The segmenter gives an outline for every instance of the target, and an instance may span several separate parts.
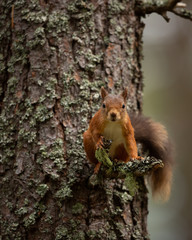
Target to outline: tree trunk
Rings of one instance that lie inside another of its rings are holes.
[[[1,239],[47,239],[81,239],[109,240],[148,239],[146,226],[147,208],[147,193],[142,177],[138,181],[139,189],[134,195],[124,180],[103,178],[99,183],[94,185],[90,183],[90,177],[93,173],[93,168],[86,159],[82,141],[82,134],[88,126],[88,122],[99,107],[100,102],[99,95],[100,87],[105,86],[119,90],[128,87],[129,95],[128,106],[129,110],[140,111],[142,106],[141,40],[143,25],[134,10],[134,1],[102,0],[91,1],[81,0],[38,0],[0,0],[0,109],[0,231]]]

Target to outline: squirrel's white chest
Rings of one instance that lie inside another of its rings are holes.
[[[122,129],[121,125],[117,122],[109,122],[106,126],[104,130],[104,135],[103,133],[105,139],[109,140],[121,142],[123,142],[123,138]]]
[[[112,140],[112,143],[109,152],[110,157],[114,158],[113,157],[115,153],[116,148],[121,144],[125,144],[124,137],[122,132],[122,128],[120,124],[116,122],[111,122],[107,124],[104,130],[104,134],[103,132],[104,138],[106,138],[108,140]]]

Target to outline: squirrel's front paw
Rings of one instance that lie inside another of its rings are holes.
[[[130,161],[139,160],[143,160],[144,158],[140,156],[138,156],[134,158],[130,158]]]
[[[95,167],[94,169],[94,173],[97,174],[98,174],[99,170],[100,170],[101,162],[98,162]]]
[[[96,145],[96,149],[103,148],[103,137],[102,135]]]

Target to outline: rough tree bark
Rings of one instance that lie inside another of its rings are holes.
[[[137,182],[139,190],[134,195],[124,181],[119,179],[113,180],[105,178],[98,184],[94,186],[89,184],[89,179],[93,172],[93,166],[89,165],[85,157],[82,142],[82,133],[87,128],[88,122],[100,104],[99,90],[102,85],[120,90],[126,85],[129,90],[128,108],[133,111],[141,111],[142,105],[142,91],[141,52],[143,25],[135,11],[135,1],[101,0],[92,1],[80,0],[8,0],[1,0],[0,5],[0,132],[0,231],[1,239],[93,239],[119,239],[148,239],[146,226],[147,208],[147,192],[142,178]]]

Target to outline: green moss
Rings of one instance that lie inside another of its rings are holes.
[[[95,157],[97,158],[99,162],[103,163],[105,166],[109,167],[109,168],[113,166],[113,164],[110,159],[108,155],[108,154],[104,148],[98,148],[95,153]]]
[[[135,176],[134,177],[133,173],[127,173],[126,176],[124,183],[127,188],[128,189],[131,196],[134,197],[134,196],[138,190],[139,188],[139,186]]]

